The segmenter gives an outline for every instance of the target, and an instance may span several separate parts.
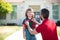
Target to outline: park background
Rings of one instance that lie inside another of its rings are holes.
[[[57,30],[58,36],[60,36],[60,0],[4,0],[4,2],[7,2],[12,5],[12,9],[10,10],[11,12],[5,14],[0,12],[0,36],[0,40],[19,40],[19,38],[21,36],[23,35],[20,35],[19,37],[17,33],[17,36],[16,35],[14,36],[18,37],[17,39],[10,39],[15,37],[11,37],[9,36],[13,34],[13,36],[15,32],[16,33],[18,30],[19,32],[17,32],[21,34],[20,32],[22,32],[21,29],[22,31],[22,23],[25,17],[25,13],[26,9],[31,8],[34,10],[35,15],[35,19],[39,22],[41,22],[41,20],[39,18],[40,10],[43,8],[47,8],[50,12],[49,19],[53,20],[53,22],[54,20],[57,25]],[[4,15],[1,16],[2,13]],[[0,0],[1,3],[2,0]],[[20,40],[22,40],[21,38]],[[4,6],[4,5],[3,4],[3,6]],[[9,9],[9,8],[8,7],[8,9]],[[1,9],[0,8],[0,10],[1,10]],[[3,10],[2,9],[2,11],[3,11]],[[11,38],[8,38],[9,37]],[[59,38],[60,38],[60,37],[59,37]]]

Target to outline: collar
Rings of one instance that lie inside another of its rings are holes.
[[[44,20],[43,23],[44,23],[49,20],[48,18]]]

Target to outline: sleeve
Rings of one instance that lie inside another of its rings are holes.
[[[36,29],[36,30],[38,33],[42,32],[42,25],[39,25]]]
[[[35,24],[34,21],[32,26],[34,27],[32,27],[33,29],[36,28],[36,22]]]
[[[25,18],[22,23],[26,29]]]
[[[25,21],[25,18],[22,23],[23,25]]]

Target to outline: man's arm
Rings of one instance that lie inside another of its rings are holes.
[[[28,27],[29,32],[32,34],[37,34],[38,33],[34,28],[34,30],[30,28],[29,23],[27,20],[26,24]]]
[[[37,20],[36,21],[34,17],[32,20],[32,21],[38,24],[40,24]]]
[[[37,34],[39,32],[36,32],[35,28],[34,30],[29,27],[31,26],[28,26],[28,29],[31,34]]]

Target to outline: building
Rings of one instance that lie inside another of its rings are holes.
[[[52,3],[52,0],[51,1],[43,0],[27,0],[19,1],[21,0],[10,1],[12,0],[8,1],[6,0],[6,1],[11,3],[13,6],[14,11],[10,14],[8,14],[4,17],[1,19],[0,18],[1,24],[14,23],[16,23],[18,25],[22,25],[23,20],[25,17],[25,13],[26,9],[30,8],[29,7],[33,8],[35,14],[35,18],[39,17],[40,10],[43,8],[47,8],[50,12],[49,20],[50,19],[55,21],[55,22],[59,20],[60,20],[60,5],[59,1],[54,1],[56,2],[53,1]]]

